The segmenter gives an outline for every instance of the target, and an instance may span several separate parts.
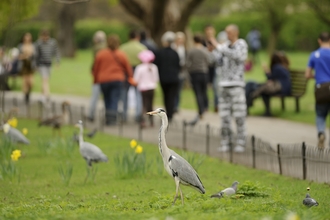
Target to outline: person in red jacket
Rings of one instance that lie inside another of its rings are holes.
[[[122,88],[126,79],[129,84],[135,86],[136,84],[132,78],[133,74],[132,69],[125,54],[119,50],[120,41],[118,36],[112,34],[108,36],[107,41],[108,48],[102,50],[98,52],[95,59],[93,67],[93,73],[95,80],[95,82],[100,84],[101,90],[103,94],[106,112],[106,125],[112,125],[116,124],[117,119],[118,103],[120,99],[121,95]]]

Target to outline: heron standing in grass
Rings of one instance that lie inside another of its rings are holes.
[[[102,151],[102,150],[95,145],[91,143],[87,142],[84,142],[83,137],[83,125],[81,120],[75,125],[80,129],[79,138],[79,144],[80,152],[83,158],[85,159],[88,166],[87,171],[87,175],[85,179],[85,183],[89,175],[91,170],[93,175],[95,175],[95,173],[93,173],[93,170],[92,163],[105,162],[109,161],[108,160],[108,158]]]
[[[197,173],[191,165],[183,158],[175,152],[167,147],[165,136],[165,132],[168,126],[168,119],[166,114],[164,110],[160,108],[155,110],[147,113],[147,114],[152,115],[156,115],[161,118],[162,124],[159,133],[159,150],[162,157],[165,169],[170,175],[174,178],[176,186],[176,194],[173,203],[174,205],[178,195],[179,190],[181,196],[182,204],[184,204],[184,200],[182,192],[180,186],[180,184],[189,186],[195,189],[204,195],[205,190],[203,185]]]
[[[30,141],[18,130],[12,127],[7,123],[3,125],[3,129],[5,136],[9,138],[10,141],[17,143],[21,143],[27,145],[31,144],[30,143]]]

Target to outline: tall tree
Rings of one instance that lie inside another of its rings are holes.
[[[189,18],[193,12],[204,0],[180,0],[182,1],[174,0],[120,0],[120,3],[128,13],[132,15],[137,19],[149,30],[151,35],[156,42],[156,43],[160,44],[160,40],[163,33],[169,30],[174,31],[183,31],[189,22]]]
[[[75,22],[83,15],[87,8],[87,2],[90,0],[52,0],[60,5],[58,5],[57,24],[57,38],[62,56],[69,57],[74,57],[75,53],[74,30]]]
[[[307,0],[308,5],[314,10],[316,14],[319,18],[319,19],[325,23],[330,26],[330,0]]]
[[[37,14],[39,7],[41,3],[41,0],[23,0],[25,1],[17,0],[1,0],[0,3],[0,34],[1,36],[5,36],[7,31],[15,24],[21,21],[29,18]],[[6,42],[3,43],[6,44]]]

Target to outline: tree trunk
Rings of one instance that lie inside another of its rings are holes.
[[[268,42],[268,46],[267,50],[269,55],[274,54],[272,53],[276,50],[277,46],[277,42],[279,34],[280,33],[274,30],[271,30],[271,31]]]
[[[74,57],[75,53],[74,36],[74,27],[76,19],[75,10],[75,6],[73,5],[63,5],[58,14],[57,38],[58,39],[59,47],[61,52],[61,56],[68,57]]]
[[[125,8],[126,11],[135,17],[147,28],[155,42],[159,45],[161,45],[161,38],[163,34],[167,31],[171,31],[175,32],[180,31],[184,31],[189,21],[189,18],[195,8],[205,0],[188,0],[184,1],[170,0],[158,0],[152,1],[146,0],[142,1],[132,0],[120,0],[121,5]]]

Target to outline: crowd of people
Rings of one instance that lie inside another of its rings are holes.
[[[283,51],[276,51],[271,55],[269,66],[263,65],[266,80],[263,84],[252,81],[245,83],[244,74],[251,66],[247,65],[248,55],[248,47],[252,55],[252,64],[258,62],[258,52],[261,48],[260,33],[255,27],[246,36],[247,42],[239,36],[239,29],[237,25],[231,24],[217,34],[215,29],[211,24],[204,27],[204,35],[198,33],[192,37],[193,44],[188,49],[186,35],[182,32],[165,32],[161,38],[161,44],[159,48],[146,31],[131,30],[129,34],[129,40],[122,44],[117,34],[108,35],[100,30],[95,33],[93,39],[93,59],[91,70],[93,79],[90,106],[86,118],[90,121],[94,121],[96,105],[101,93],[103,97],[105,109],[105,121],[107,125],[116,125],[120,116],[125,123],[128,116],[128,91],[134,92],[134,104],[135,120],[142,127],[153,126],[153,117],[147,118],[145,113],[152,110],[156,89],[159,83],[162,91],[163,101],[169,122],[179,110],[180,102],[180,95],[184,84],[189,81],[195,96],[197,109],[196,118],[191,122],[194,123],[203,118],[203,114],[209,110],[209,101],[207,93],[208,86],[212,87],[214,112],[218,112],[221,119],[221,143],[218,151],[228,152],[234,142],[233,152],[243,152],[245,148],[245,137],[246,133],[245,122],[248,108],[252,106],[254,99],[261,96],[265,106],[265,116],[271,116],[270,105],[270,97],[274,95],[291,95],[291,82],[289,70],[289,60]],[[29,103],[31,90],[33,85],[33,74],[37,69],[42,77],[42,85],[43,101],[48,102],[50,94],[49,81],[53,57],[59,65],[60,56],[56,40],[50,37],[49,31],[42,29],[38,40],[34,42],[30,33],[25,33],[16,50],[12,50],[9,65],[3,62],[1,68],[11,73],[19,73],[23,79],[22,89],[26,103]],[[328,33],[322,33],[319,38],[320,49],[311,54],[306,73],[307,78],[316,78],[315,94],[316,102],[317,125],[320,149],[324,146],[325,134],[325,121],[330,108],[330,85],[330,37]],[[235,119],[237,131],[236,140],[232,140],[231,120]],[[0,54],[3,58],[3,50]]]

